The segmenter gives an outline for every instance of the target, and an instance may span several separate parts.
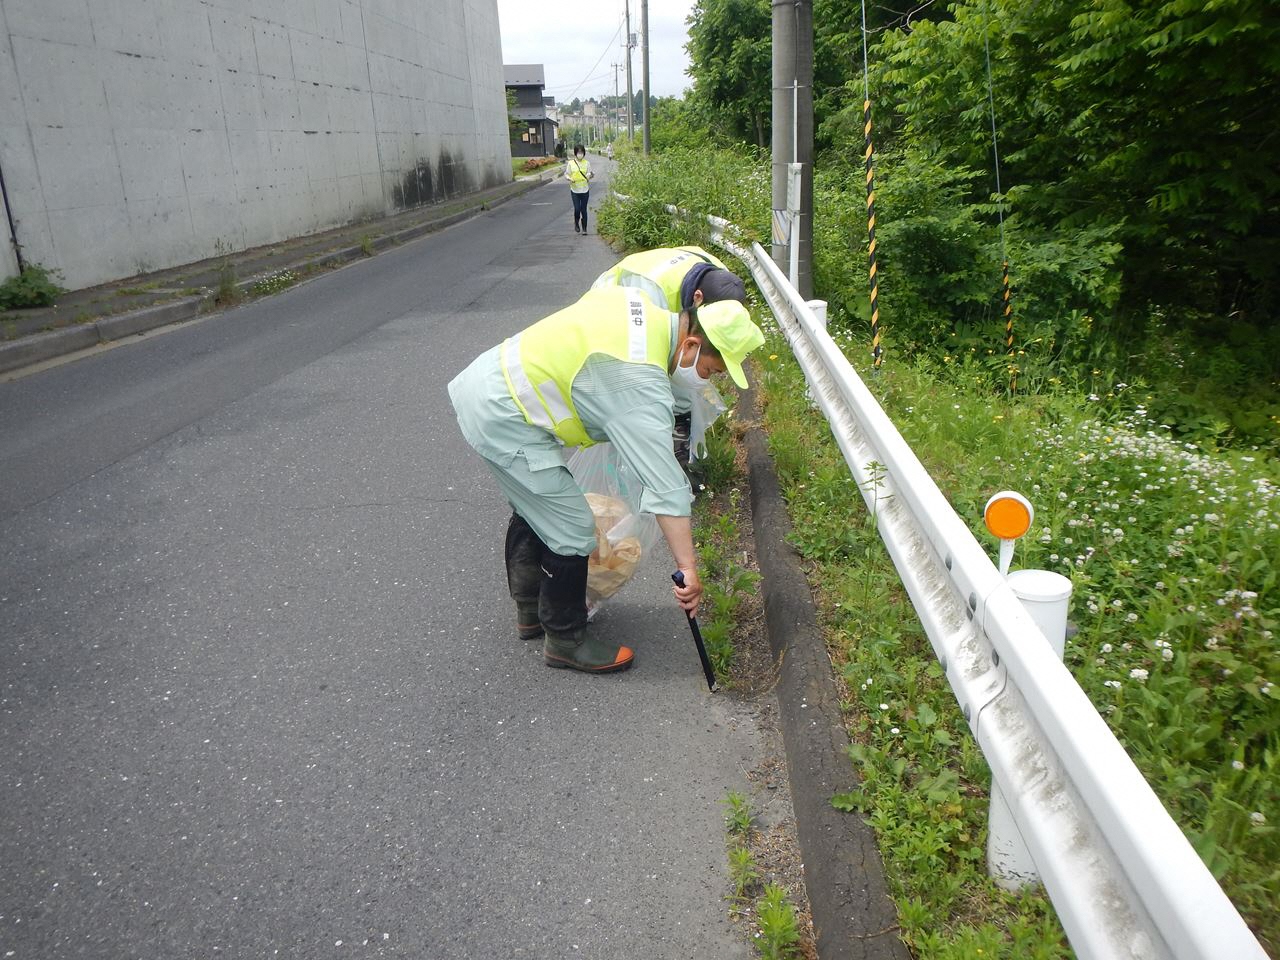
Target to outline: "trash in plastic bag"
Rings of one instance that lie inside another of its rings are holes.
[[[588,492],[586,498],[595,517],[597,549],[589,556],[587,590],[589,600],[598,601],[614,594],[633,574],[643,554],[643,546],[636,536],[610,537],[610,531],[620,523],[625,523],[631,509],[622,499]]]
[[[583,491],[594,515],[597,535],[597,549],[589,556],[587,593],[592,606],[617,592],[633,575],[643,556],[657,542],[659,531],[654,515],[639,511],[642,488],[634,474],[621,459],[612,444],[601,443],[588,447],[575,449],[568,457],[567,464],[578,485]]]

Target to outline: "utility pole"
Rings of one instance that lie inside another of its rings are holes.
[[[627,105],[627,117],[628,139],[634,139],[634,126],[633,105],[634,101],[632,79],[631,52],[634,42],[630,29],[629,0],[625,0],[626,66],[627,92],[628,96]]]
[[[620,99],[618,73],[622,66],[619,62],[611,64],[613,69],[615,78],[615,99],[612,112],[613,118],[614,139],[617,140],[620,133],[620,117],[619,119]]]
[[[642,114],[642,135],[643,153],[647,156],[650,152],[650,103],[651,93],[650,89],[649,56],[650,51],[648,21],[648,0],[641,0],[642,77],[642,91],[643,95]]]
[[[812,298],[812,201],[813,115],[812,92],[813,48],[812,0],[772,0],[772,194],[773,222],[771,256],[783,272],[794,273],[793,282],[804,299]]]

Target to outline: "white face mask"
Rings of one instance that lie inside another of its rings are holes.
[[[686,367],[679,364],[679,360],[671,376],[673,387],[678,388],[683,392],[690,395],[701,391],[710,383],[709,379],[700,376],[697,366],[701,348],[699,344],[692,364]]]
[[[691,414],[690,445],[691,461],[705,456],[705,434],[727,407],[709,379],[700,376],[697,367],[700,350],[700,344],[693,362],[689,367],[680,366],[678,361],[671,378],[678,411],[688,409]]]

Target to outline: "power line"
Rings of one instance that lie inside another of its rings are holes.
[[[613,70],[597,74],[588,77],[574,85],[568,84],[544,87],[545,90],[552,91],[566,89],[573,85],[575,93],[582,86],[597,80],[608,79],[612,76]]]
[[[600,56],[592,67],[588,72],[588,76],[578,82],[571,93],[565,99],[572,100],[582,86],[596,78],[591,76],[609,52],[618,36],[622,30],[622,23],[620,22],[617,29]]]

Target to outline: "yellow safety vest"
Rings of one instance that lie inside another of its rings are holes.
[[[636,290],[619,287],[589,291],[575,304],[549,316],[501,343],[501,363],[508,390],[528,422],[552,432],[567,446],[593,446],[571,400],[571,384],[591,354],[602,353],[627,362],[652,365],[666,373],[672,347],[670,313],[653,305]]]
[[[568,178],[571,186],[589,186],[590,163],[585,158],[579,162],[574,156],[568,160],[566,164]]]
[[[662,248],[644,251],[628,256],[598,278],[593,285],[593,289],[614,286],[625,286],[642,290],[653,303],[674,312],[681,311],[680,291],[683,281],[690,270],[699,263],[709,263],[718,268],[727,269],[723,262],[700,247],[690,246],[678,248]]]

